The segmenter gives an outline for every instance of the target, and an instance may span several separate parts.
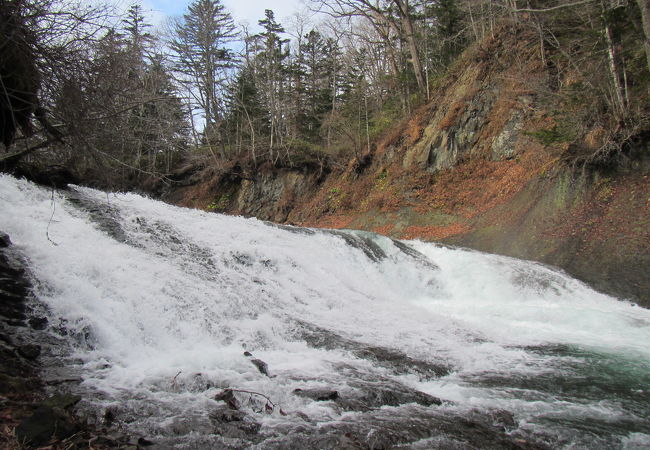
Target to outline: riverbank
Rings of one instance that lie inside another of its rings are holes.
[[[27,448],[72,449],[140,448],[138,440],[131,442],[127,436],[92,425],[75,413],[74,407],[82,398],[71,393],[69,387],[81,381],[77,379],[67,379],[55,376],[52,369],[59,369],[63,363],[55,356],[65,352],[46,330],[51,326],[47,318],[39,314],[40,305],[33,297],[31,284],[26,263],[12,247],[10,236],[0,232],[0,278],[2,285],[0,292],[0,449],[15,450]]]

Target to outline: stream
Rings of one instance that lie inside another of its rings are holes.
[[[650,447],[650,311],[595,291],[561,271],[541,264],[419,241],[398,241],[368,232],[291,227],[171,206],[134,194],[111,194],[76,186],[67,191],[54,191],[0,174],[0,230],[7,233],[27,264],[41,314],[46,315],[54,345],[44,356],[46,376],[79,379],[66,388],[83,397],[76,410],[92,422],[145,438],[157,448],[613,448],[638,449]]]

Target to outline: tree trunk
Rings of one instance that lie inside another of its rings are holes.
[[[415,38],[415,32],[412,19],[409,10],[408,0],[394,0],[398,7],[406,35],[406,38],[416,79],[418,84],[419,91],[424,92],[426,88],[425,84],[424,73],[422,66],[418,48]]]
[[[616,107],[621,117],[626,113],[626,105],[624,100],[623,91],[619,75],[618,64],[618,60],[612,36],[611,27],[610,29],[606,16],[605,18],[606,6],[604,2],[602,5],[603,11],[604,33],[607,46],[607,56],[610,75],[612,82],[612,88],[613,88]]]
[[[648,67],[649,72],[650,70],[650,0],[637,0],[637,3],[641,12],[643,29],[644,35],[644,46]]]

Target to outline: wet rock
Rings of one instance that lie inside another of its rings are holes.
[[[43,330],[47,327],[48,323],[48,319],[45,317],[33,317],[28,320],[28,323],[32,329],[37,330]]]
[[[300,411],[298,411],[294,413],[295,415],[304,421],[310,423],[312,423],[312,421],[310,417],[306,414]]]
[[[255,365],[260,372],[261,373],[267,376],[269,376],[268,367],[267,363],[259,359],[252,359],[251,362],[254,366]]]
[[[69,417],[59,410],[48,406],[41,406],[36,409],[32,415],[21,422],[15,430],[17,441],[33,446],[42,446],[48,443],[52,438],[59,439],[64,439],[75,433],[77,429],[76,425],[71,421]]]
[[[111,427],[115,420],[115,412],[111,409],[106,409],[106,410],[103,417],[104,423],[107,427]]]
[[[24,326],[27,308],[24,303],[29,291],[29,287],[24,277],[24,271],[8,258],[3,251],[0,255],[0,315],[8,319],[6,323],[13,326]]]
[[[228,438],[249,439],[257,435],[262,425],[247,414],[243,412],[225,408],[215,410],[210,414],[210,418],[215,426],[215,433]]]
[[[8,334],[0,333],[0,341],[2,341],[7,344],[11,345],[14,342]]]
[[[95,436],[91,438],[88,442],[88,448],[115,448],[120,447],[120,441],[111,437],[112,436],[98,435],[100,436]]]
[[[379,376],[375,373],[366,371],[346,364],[338,364],[337,369],[346,379],[350,380],[347,385],[351,390],[343,392],[341,397],[336,400],[336,404],[345,410],[362,411],[368,411],[386,406],[397,406],[411,404],[417,404],[427,407],[441,405],[442,401],[438,398],[425,393],[389,378]]]
[[[24,345],[18,347],[17,350],[18,354],[24,358],[31,361],[39,357],[41,353],[41,347],[37,345],[28,344]]]
[[[268,370],[268,364],[265,362],[259,359],[250,359],[251,363],[256,366],[259,371],[263,374],[267,376],[270,376]],[[253,354],[247,351],[245,353],[244,351],[244,356],[248,357],[249,358],[253,358]]]
[[[306,341],[308,345],[317,348],[324,348],[329,350],[338,349],[344,349],[350,351],[357,357],[369,360],[378,365],[388,368],[398,374],[416,373],[423,378],[435,378],[447,375],[451,372],[451,368],[447,366],[413,358],[400,351],[383,347],[372,346],[344,337],[333,332],[302,321],[296,321],[300,326],[298,337]]]
[[[363,383],[353,383],[364,391],[359,400],[364,405],[371,408],[378,408],[384,406],[397,406],[411,403],[415,403],[424,406],[442,405],[441,400],[425,393],[409,388],[406,386],[392,383],[382,385],[374,386]]]
[[[214,399],[218,401],[224,401],[229,408],[234,410],[238,410],[240,408],[240,404],[234,393],[231,389],[227,389],[215,395]]]
[[[247,416],[247,414],[241,411],[230,409],[224,410],[218,410],[210,415],[211,419],[215,420],[221,423],[242,422]]]
[[[58,393],[48,398],[41,403],[45,406],[48,406],[54,408],[58,408],[64,410],[69,408],[77,404],[82,399],[79,395],[66,394],[62,394]]]
[[[293,394],[300,397],[309,398],[316,401],[330,401],[335,400],[339,398],[339,394],[337,390],[323,389],[304,389],[298,388],[293,391]]]
[[[142,437],[139,437],[137,441],[137,445],[145,447],[154,445],[154,442]]]
[[[9,235],[3,232],[0,232],[0,248],[4,248],[8,247],[12,245]]]
[[[517,424],[512,413],[508,411],[504,410],[498,410],[489,414],[493,419],[495,425],[501,426],[505,428],[512,428],[517,426]]]

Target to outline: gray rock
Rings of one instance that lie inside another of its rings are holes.
[[[251,359],[251,363],[256,366],[259,371],[263,374],[267,376],[270,376],[268,370],[268,364],[265,362],[259,359]],[[244,355],[245,356],[249,358],[253,358],[253,354],[245,350]]]
[[[224,401],[229,408],[233,410],[238,410],[240,407],[240,403],[231,389],[226,389],[218,394],[213,398],[218,401]]]
[[[302,397],[311,399],[317,401],[327,401],[339,399],[339,395],[338,391],[329,389],[302,389],[298,388],[293,391],[293,394]]]

